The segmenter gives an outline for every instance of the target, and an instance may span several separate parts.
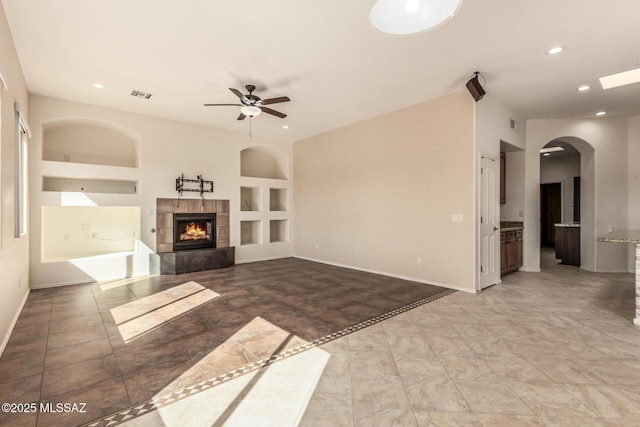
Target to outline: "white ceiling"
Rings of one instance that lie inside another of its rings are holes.
[[[253,120],[253,134],[294,141],[463,89],[466,81],[476,69],[486,77],[486,92],[529,118],[591,118],[597,110],[606,110],[610,118],[640,115],[640,83],[603,92],[596,78],[640,66],[640,0],[464,0],[459,13],[449,22],[435,30],[411,36],[388,36],[377,31],[368,23],[368,13],[375,0],[334,0],[312,1],[290,0],[192,0],[186,1],[148,0],[2,0],[27,83],[31,93],[247,133],[249,121],[236,121],[239,107],[203,107],[203,103],[234,103],[238,100],[228,87],[244,90],[246,83],[258,86],[257,95],[264,98],[288,95],[292,102],[270,106],[289,115],[285,120],[264,114]],[[129,96],[132,89],[154,93],[149,101]],[[544,51],[556,45],[566,46],[566,51],[553,57]],[[585,94],[576,91],[577,86],[587,83],[594,88]],[[101,91],[92,87],[94,81],[105,85]]]

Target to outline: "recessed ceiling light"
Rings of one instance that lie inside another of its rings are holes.
[[[596,113],[596,116],[603,116],[607,114],[605,111],[600,111]]]
[[[582,85],[578,87],[577,90],[581,92],[588,91],[591,87],[588,85]]]
[[[543,156],[549,156],[552,154],[548,153],[543,153]]]
[[[288,129],[289,128],[288,125],[283,125],[282,128],[284,129]]]
[[[605,90],[618,87],[640,82],[640,68],[635,69],[624,72],[603,77],[599,79],[603,89]]]
[[[558,46],[550,49],[546,52],[549,55],[553,55],[558,54],[564,51],[566,49],[563,47]]]
[[[94,88],[103,89],[104,87],[104,85],[100,83],[94,83],[93,86]]]

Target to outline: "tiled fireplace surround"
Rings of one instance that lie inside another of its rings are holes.
[[[156,250],[158,253],[173,252],[173,217],[174,213],[216,213],[216,248],[227,248],[230,246],[229,233],[229,200],[176,199],[166,199],[162,198],[157,200],[156,210],[157,214],[156,221],[157,238],[156,245]]]
[[[235,248],[230,246],[229,231],[229,200],[173,199],[157,199],[157,206],[156,228],[157,234],[156,253],[150,254],[150,270],[152,274],[171,275],[229,267],[235,263]],[[173,246],[174,233],[173,228],[174,213],[196,214],[203,213],[214,213],[216,217],[216,248],[205,248],[174,251]]]

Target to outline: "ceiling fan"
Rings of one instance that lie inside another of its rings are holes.
[[[290,101],[290,97],[284,96],[275,98],[263,99],[253,94],[253,91],[257,88],[253,85],[246,85],[245,87],[249,94],[243,94],[237,89],[233,88],[229,88],[240,100],[241,104],[204,104],[204,106],[241,106],[241,112],[237,119],[238,120],[244,120],[247,116],[254,117],[258,115],[262,112],[276,116],[277,117],[284,118],[288,115],[267,107],[266,105]]]

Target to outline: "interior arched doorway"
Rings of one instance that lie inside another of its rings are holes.
[[[580,247],[579,264],[581,268],[590,271],[596,271],[595,197],[595,179],[594,156],[595,151],[592,145],[580,138],[572,136],[565,136],[545,142],[543,146],[539,148],[541,160],[538,162],[539,172],[538,198],[539,202],[540,220],[537,224],[538,228],[536,232],[540,237],[540,244],[538,248],[555,242],[549,240],[553,240],[554,222],[565,223],[579,222],[580,226]],[[560,202],[560,216],[554,216],[544,217],[545,207],[545,198],[550,196],[544,192],[553,193],[559,190]],[[561,160],[574,154],[579,157],[579,189],[574,189],[575,171],[561,171],[562,167],[570,167],[571,162]],[[544,165],[545,157],[558,159],[551,165]],[[547,152],[551,147],[556,147],[557,151]],[[574,198],[575,190],[579,191],[578,196]],[[553,189],[555,183],[560,185]],[[545,190],[547,184],[552,185]]]

